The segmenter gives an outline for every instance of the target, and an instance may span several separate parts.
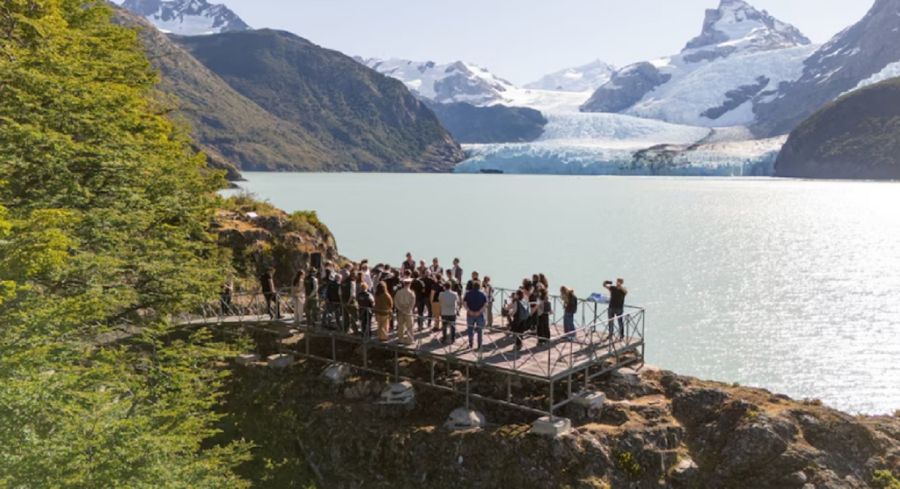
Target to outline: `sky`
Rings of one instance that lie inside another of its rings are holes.
[[[440,63],[461,60],[478,64],[515,83],[522,84],[533,81],[548,73],[600,59],[619,66],[676,53],[701,30],[705,9],[717,7],[719,0],[212,0],[227,4],[254,28],[268,27],[290,31],[323,46],[355,56],[387,58],[393,57]],[[750,0],[751,4],[798,28],[816,43],[821,43],[863,17],[873,0]]]

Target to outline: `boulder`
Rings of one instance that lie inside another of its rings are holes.
[[[274,354],[267,357],[267,367],[274,369],[284,369],[290,367],[293,363],[294,359],[292,355],[288,354]]]
[[[462,408],[457,408],[451,412],[444,426],[451,431],[460,431],[475,430],[483,428],[486,424],[486,419],[484,415],[478,411]]]
[[[321,377],[328,383],[334,386],[337,386],[345,383],[347,379],[352,373],[352,369],[348,364],[342,363],[332,363],[323,370]]]

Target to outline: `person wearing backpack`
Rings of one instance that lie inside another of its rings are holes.
[[[528,331],[529,325],[529,319],[531,315],[531,309],[529,303],[525,300],[526,294],[521,290],[516,290],[514,306],[513,320],[511,324],[511,331],[515,336],[515,344],[514,351],[517,352],[521,350],[523,343],[523,336]]]
[[[348,273],[341,283],[340,288],[340,296],[342,309],[343,329],[345,333],[352,331],[354,334],[358,332],[358,327],[357,322],[358,318],[357,291],[358,283],[356,274]]]
[[[326,279],[325,294],[325,303],[324,312],[322,316],[322,326],[331,329],[336,329],[340,323],[341,302],[339,277],[333,273],[329,273]]]
[[[576,336],[575,329],[575,314],[577,313],[578,301],[574,291],[567,287],[563,286],[560,290],[564,305],[564,313],[563,317],[564,331],[566,334],[566,338],[571,341]]]

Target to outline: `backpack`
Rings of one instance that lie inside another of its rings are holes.
[[[521,322],[529,320],[530,315],[530,309],[524,300],[517,300],[516,315],[516,320]]]

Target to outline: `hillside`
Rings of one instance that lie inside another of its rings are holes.
[[[464,157],[461,149],[428,108],[411,94],[402,83],[379,74],[338,52],[325,49],[290,33],[265,29],[197,37],[178,37],[173,39],[238,92],[278,118],[293,125],[298,133],[319,143],[325,153],[270,165],[256,164],[242,167],[249,169],[298,168],[337,171],[448,171]]]
[[[426,102],[438,117],[441,122],[460,143],[484,143],[525,142],[532,141],[540,137],[548,121],[539,111],[524,107],[509,107],[502,105],[495,105],[484,107],[475,106],[467,103],[457,103],[447,104]]]
[[[802,123],[791,133],[776,162],[775,171],[777,176],[811,178],[886,179],[900,179],[900,100],[900,79],[895,78],[853,92],[828,105]]]

